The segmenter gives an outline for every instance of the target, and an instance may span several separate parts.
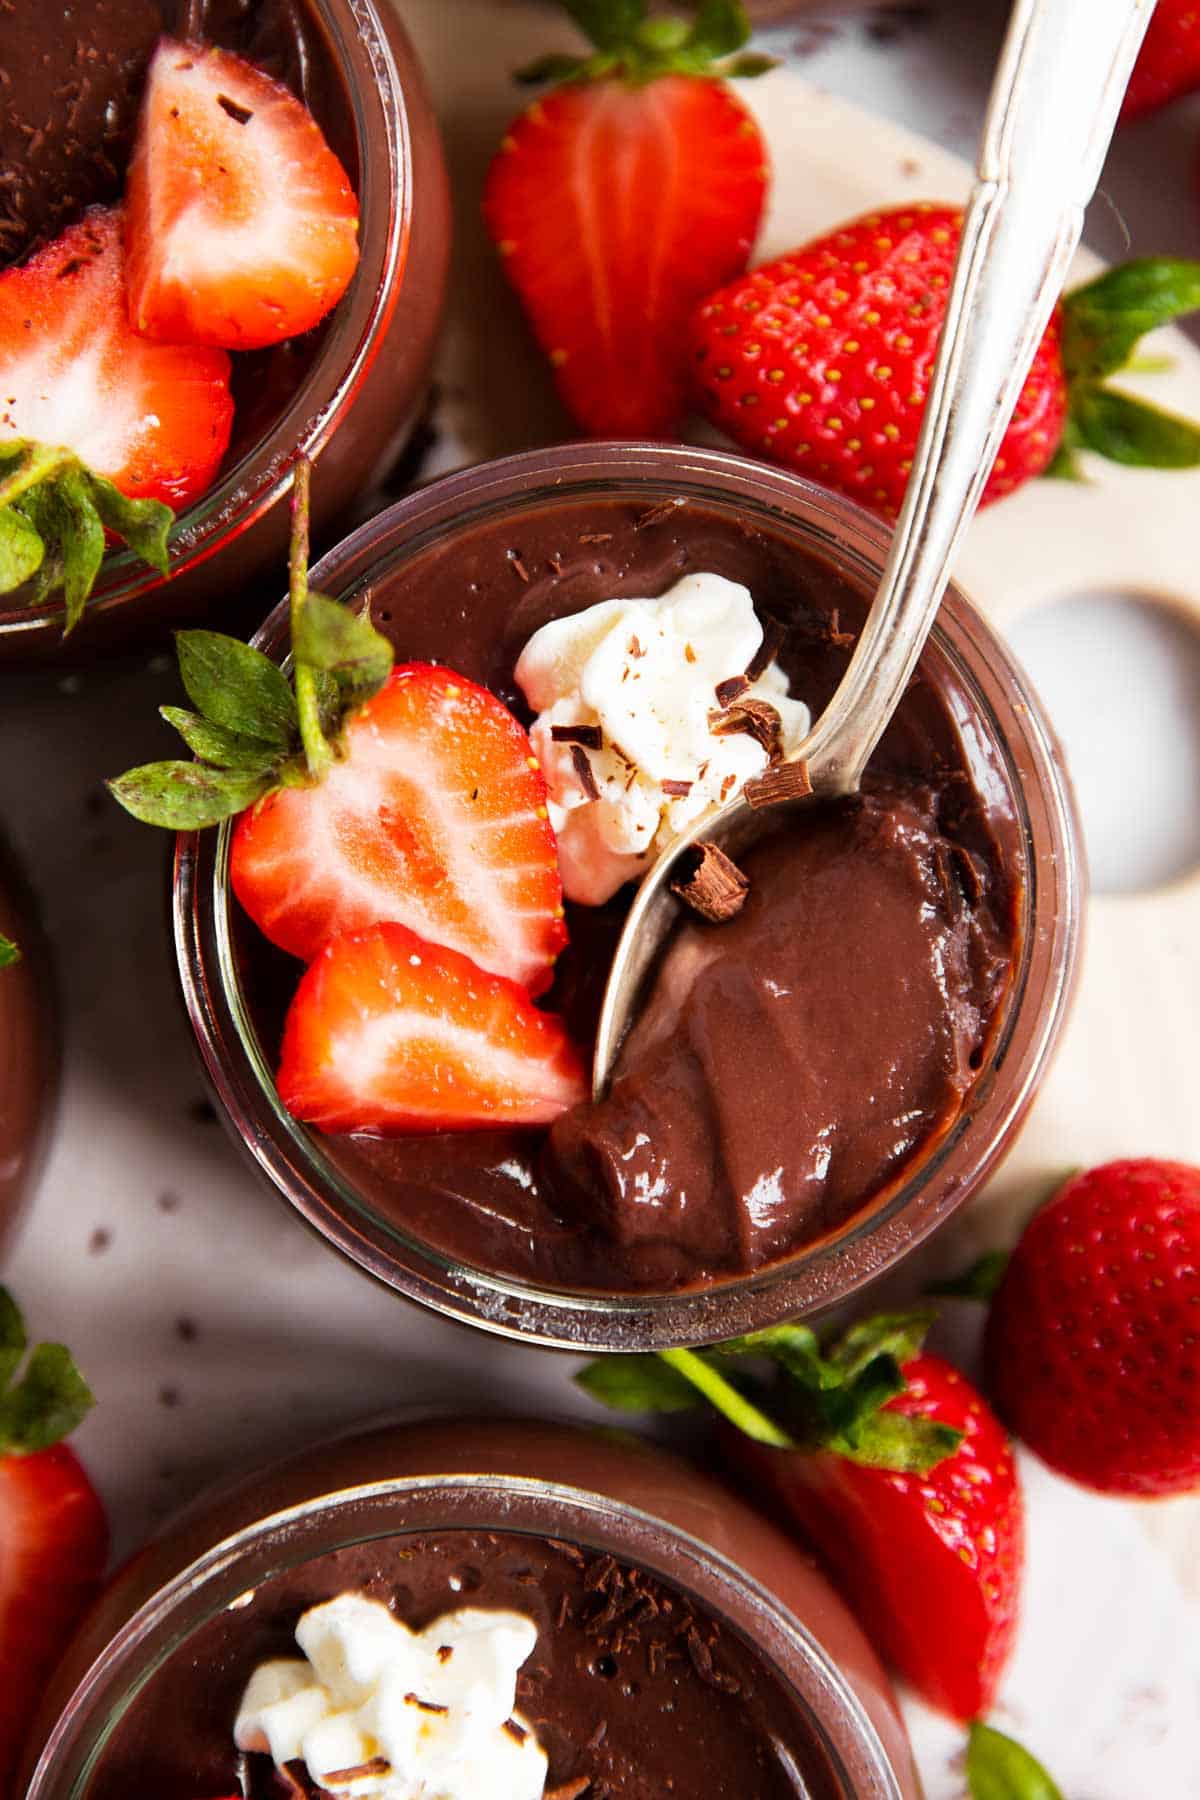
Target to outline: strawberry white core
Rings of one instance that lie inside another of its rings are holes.
[[[650,860],[711,803],[728,797],[768,765],[767,748],[745,731],[716,735],[711,726],[723,708],[716,688],[752,667],[764,639],[748,588],[710,572],[684,576],[662,598],[609,600],[544,626],[531,637],[516,666],[516,677],[537,716],[529,734],[546,780],[565,894],[580,903],[599,904],[642,873]],[[809,708],[789,694],[787,677],[774,660],[738,696],[767,702],[779,714],[783,750],[797,746],[810,728]],[[581,728],[588,742],[554,736]]]
[[[337,1774],[337,1794],[383,1800],[542,1800],[548,1759],[531,1726],[514,1713],[517,1673],[537,1643],[537,1628],[531,1620],[517,1613],[466,1608],[442,1615],[415,1633],[378,1602],[358,1593],[346,1593],[303,1614],[295,1635],[306,1660],[278,1659],[261,1664],[251,1676],[235,1720],[234,1737],[239,1750],[270,1754],[278,1768],[300,1759],[318,1786]]]

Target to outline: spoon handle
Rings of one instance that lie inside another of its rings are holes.
[[[807,761],[815,790],[828,795],[853,791],[914,670],[948,581],[956,549],[976,506],[1079,240],[1085,206],[1095,189],[1128,78],[1155,0],[1016,0],[991,95],[920,438],[890,554],[878,590],[845,677],[797,755]]]

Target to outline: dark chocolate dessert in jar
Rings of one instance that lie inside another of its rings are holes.
[[[309,1453],[192,1510],[117,1576],[58,1672],[30,1742],[21,1792],[30,1800],[110,1800],[136,1793],[395,1796],[426,1790],[458,1800],[657,1799],[667,1793],[764,1800],[914,1800],[918,1792],[906,1739],[886,1677],[858,1627],[818,1570],[795,1544],[708,1477],[647,1444],[545,1423],[440,1419],[380,1428]]]
[[[178,513],[171,539],[169,581],[113,540],[81,618],[65,642],[62,590],[30,605],[32,585],[0,598],[0,658],[82,657],[186,619],[210,621],[285,553],[291,466],[303,450],[320,468],[313,521],[319,541],[395,463],[420,412],[442,304],[451,231],[448,192],[438,130],[415,55],[394,6],[361,0],[74,0],[68,11],[17,7],[0,12],[0,68],[5,75],[0,154],[7,181],[0,199],[0,271],[21,265],[63,232],[122,201],[150,59],[163,36],[232,52],[286,87],[307,106],[347,177],[358,206],[358,264],[347,291],[317,326],[270,347],[231,352],[232,435],[211,487]],[[53,419],[33,434],[47,441]]]
[[[713,1341],[837,1302],[889,1267],[974,1190],[1004,1154],[1044,1071],[1069,1000],[1078,942],[1081,873],[1071,800],[1052,737],[1024,677],[969,602],[951,591],[918,672],[853,804],[786,813],[742,858],[750,894],[737,918],[719,926],[685,914],[652,979],[605,1098],[573,1105],[549,1127],[400,1136],[309,1131],[283,1108],[274,1083],[283,1020],[301,968],[264,941],[230,894],[228,830],[180,840],[176,869],[177,942],[186,994],[207,1067],[231,1126],[287,1199],[334,1244],[403,1293],[487,1328],[577,1347],[625,1349]],[[637,608],[738,602],[753,637],[710,700],[726,726],[752,675],[797,731],[821,710],[843,671],[885,555],[885,531],[842,499],[724,452],[600,445],[534,453],[449,478],[383,514],[322,561],[313,578],[322,591],[365,600],[402,662],[437,663],[486,686],[526,719],[545,704],[538,685],[584,656],[571,633]],[[558,833],[570,940],[542,1005],[561,1017],[585,1057],[632,885],[611,885],[625,866],[581,837],[572,811]],[[711,679],[718,629],[706,624],[672,684]],[[633,631],[618,685],[657,665]],[[257,640],[274,657],[285,652],[286,615],[274,613]],[[658,715],[674,730],[673,696],[658,694]]]
[[[48,1125],[56,1100],[58,1069],[58,1039],[49,951],[37,922],[36,908],[17,864],[0,837],[0,1251],[7,1247],[17,1226],[38,1167]]]

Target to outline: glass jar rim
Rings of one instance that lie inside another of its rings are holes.
[[[163,1583],[123,1624],[80,1677],[44,1743],[26,1790],[26,1800],[73,1800],[82,1793],[122,1711],[169,1656],[181,1649],[194,1631],[262,1582],[336,1548],[421,1531],[477,1530],[556,1538],[645,1568],[730,1626],[783,1684],[850,1800],[901,1800],[900,1784],[874,1725],[850,1683],[806,1626],[749,1573],[696,1536],[642,1508],[584,1489],[525,1476],[442,1474],[391,1477],[321,1494],[261,1517],[232,1532]],[[335,1541],[324,1541],[328,1522],[360,1511],[380,1514],[379,1530],[339,1524]],[[245,1558],[277,1542],[277,1554],[248,1584],[242,1569]],[[404,1520],[382,1518],[399,1504],[407,1510]]]
[[[246,1148],[278,1190],[322,1236],[387,1285],[465,1323],[548,1346],[587,1351],[655,1349],[715,1341],[835,1304],[880,1274],[929,1233],[999,1162],[1006,1139],[1027,1108],[1059,1035],[1076,976],[1083,875],[1072,797],[1050,728],[1027,678],[977,609],[952,586],[930,643],[969,692],[1000,752],[1022,832],[1024,920],[1006,1013],[955,1125],[878,1206],[865,1208],[836,1231],[761,1269],[692,1289],[619,1293],[560,1289],[468,1266],[377,1215],[324,1155],[316,1137],[283,1110],[243,999],[232,941],[227,863],[230,829],[179,838],[174,871],[174,929],[185,999],[210,1079]],[[382,564],[510,506],[523,509],[590,493],[625,493],[633,483],[717,505],[743,504],[839,553],[834,565],[873,583],[886,555],[887,528],[851,503],[796,476],[721,450],[659,445],[597,443],[526,452],[449,475],[393,504],[329,552],[312,574],[315,584],[335,594],[365,586]],[[269,652],[279,649],[287,623],[281,602],[253,640]],[[1019,1056],[1011,1053],[1019,1024],[1033,1026]],[[932,1191],[949,1164],[948,1196]],[[996,701],[1006,703],[1008,730],[996,715]]]
[[[413,199],[412,134],[403,87],[376,0],[305,0],[332,45],[335,62],[342,71],[358,159],[361,254],[352,287],[333,314],[314,360],[280,416],[193,506],[179,516],[172,540],[171,579],[205,562],[264,515],[289,490],[294,462],[302,454],[318,459],[358,393],[395,310],[411,228]],[[85,606],[88,616],[107,613],[161,585],[164,578],[123,547],[106,554],[97,583]],[[61,598],[36,606],[0,607],[0,637],[16,637],[45,630],[64,615]],[[379,229],[368,230],[379,207],[386,209]]]

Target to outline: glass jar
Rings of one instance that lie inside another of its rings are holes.
[[[198,502],[181,515],[173,542],[168,582],[122,547],[107,554],[83,619],[64,643],[61,594],[37,608],[0,596],[0,661],[68,656],[74,660],[186,619],[195,620],[218,611],[286,555],[291,466],[302,451],[314,459],[313,522],[318,537],[390,468],[414,424],[423,396],[444,294],[450,237],[449,194],[438,129],[418,63],[395,7],[370,0],[303,0],[303,9],[338,77],[348,111],[347,142],[353,145],[360,207],[360,264],[350,288],[326,324],[318,351],[266,434],[248,447]]]
[[[1077,823],[1057,744],[1026,677],[977,610],[952,588],[920,665],[950,705],[978,791],[1013,820],[1007,853],[1019,885],[1013,976],[973,1085],[952,1128],[901,1180],[839,1227],[768,1267],[691,1289],[629,1293],[582,1291],[516,1280],[447,1256],[372,1205],[314,1134],[284,1111],[246,1000],[232,936],[228,828],[178,840],[174,895],[176,944],[186,1000],[210,1079],[232,1130],[279,1192],[329,1241],[395,1290],[458,1319],[532,1341],[589,1351],[645,1349],[710,1342],[834,1305],[886,1271],[978,1189],[1008,1149],[1045,1071],[1066,1013],[1079,951],[1083,874]],[[381,595],[390,571],[433,546],[443,561],[481,520],[511,520],[516,543],[523,517],[549,504],[616,496],[653,508],[681,498],[787,541],[828,564],[866,597],[874,591],[888,545],[885,527],[841,497],[725,451],[642,445],[574,445],[520,455],[450,476],[388,509],[332,551],[313,573],[316,587],[344,598]],[[273,657],[287,653],[287,611],[281,604],[255,639]]]
[[[401,1533],[494,1532],[557,1540],[643,1569],[693,1601],[759,1657],[799,1712],[815,1757],[828,1766],[828,1789],[842,1800],[917,1800],[918,1790],[906,1738],[887,1679],[856,1623],[815,1565],[793,1541],[713,1480],[673,1456],[632,1437],[547,1423],[490,1419],[393,1423],[322,1446],[194,1508],[122,1570],[94,1610],[55,1678],[28,1748],[25,1776],[16,1789],[28,1800],[83,1800],[107,1742],[150,1677],[174,1654],[187,1655],[190,1635],[274,1575],[336,1550]]]

